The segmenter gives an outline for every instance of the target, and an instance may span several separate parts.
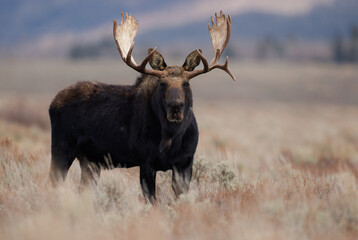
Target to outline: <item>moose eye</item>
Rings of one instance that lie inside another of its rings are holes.
[[[184,88],[189,88],[189,86],[190,86],[188,82],[184,82],[183,85]]]

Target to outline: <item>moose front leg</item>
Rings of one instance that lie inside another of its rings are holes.
[[[188,192],[191,179],[192,175],[192,160],[191,158],[189,165],[184,167],[175,167],[173,168],[172,181],[172,187],[177,198],[180,194]]]
[[[140,182],[142,190],[144,197],[148,200],[153,204],[156,199],[155,192],[155,185],[156,175],[156,171],[151,168],[152,167],[146,166],[140,166]]]

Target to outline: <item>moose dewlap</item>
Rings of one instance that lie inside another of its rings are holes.
[[[189,82],[194,77],[217,68],[224,70],[235,80],[233,75],[228,68],[228,57],[223,65],[218,64],[219,59],[229,40],[231,27],[231,18],[226,16],[221,12],[219,16],[215,13],[216,25],[211,17],[212,25],[209,29],[215,54],[213,59],[209,65],[199,48],[188,55],[182,66],[167,66],[161,54],[154,49],[149,49],[147,57],[138,66],[132,56],[132,52],[138,25],[133,15],[123,14],[120,26],[114,21],[113,29],[114,37],[119,52],[124,62],[129,66],[142,74],[132,86],[111,85],[100,83],[80,82],[59,92],[52,102],[49,109],[52,133],[50,178],[53,184],[65,180],[67,172],[75,158],[79,160],[81,168],[81,184],[85,185],[96,182],[99,178],[101,169],[108,169],[116,167],[140,167],[140,182],[144,196],[152,203],[155,199],[155,180],[157,171],[173,170],[172,183],[173,190],[177,196],[188,191],[192,173],[193,158],[195,153],[198,141],[198,128],[192,108],[193,101],[191,88]],[[195,70],[201,61],[204,69]],[[153,69],[145,69],[148,62]]]

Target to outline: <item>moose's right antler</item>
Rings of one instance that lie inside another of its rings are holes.
[[[203,63],[204,67],[202,70],[196,70],[187,72],[187,77],[190,79],[201,74],[208,72],[216,68],[222,69],[229,74],[234,81],[236,80],[234,76],[228,68],[228,56],[224,64],[220,65],[218,62],[221,55],[229,41],[231,32],[231,18],[229,14],[227,18],[220,10],[220,17],[215,13],[216,22],[216,26],[213,18],[211,17],[212,26],[210,29],[210,22],[208,27],[211,37],[215,55],[210,64],[210,66],[204,56],[200,53],[202,52],[198,50],[197,51]]]
[[[142,62],[140,65],[137,65],[132,56],[132,53],[134,45],[134,39],[137,33],[138,28],[138,24],[134,17],[130,14],[125,13],[125,19],[122,11],[121,18],[122,16],[121,22],[119,26],[117,26],[117,22],[113,19],[113,33],[117,48],[124,62],[129,66],[140,73],[152,75],[159,77],[163,75],[163,71],[156,70],[146,69],[146,65],[152,56],[156,52],[156,48],[154,48]]]

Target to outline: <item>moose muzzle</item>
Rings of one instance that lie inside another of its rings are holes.
[[[180,122],[183,120],[184,116],[184,105],[185,107],[184,100],[184,95],[180,88],[172,88],[168,90],[167,99],[167,105],[166,110],[167,114],[167,118],[169,122]]]

